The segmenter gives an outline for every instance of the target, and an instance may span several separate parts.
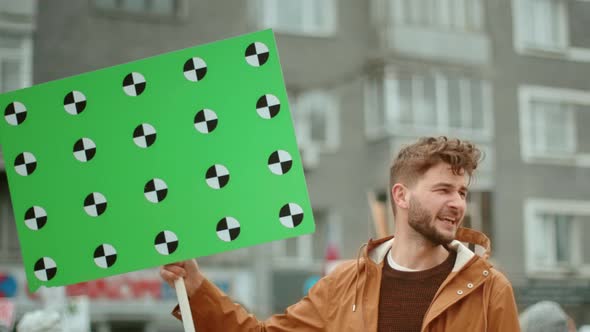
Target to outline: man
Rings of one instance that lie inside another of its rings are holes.
[[[506,278],[487,261],[489,254],[489,240],[481,233],[459,227],[465,217],[467,188],[481,157],[480,151],[470,142],[441,138],[424,138],[400,151],[390,170],[390,187],[396,226],[395,236],[369,242],[362,251],[363,257],[340,265],[330,274],[319,281],[300,302],[288,308],[284,314],[273,316],[265,321],[259,321],[233,302],[201,274],[195,261],[166,265],[161,270],[161,277],[172,285],[175,279],[184,276],[196,328],[200,331],[451,331],[519,331],[518,315],[511,285]],[[475,254],[460,242],[468,242],[475,245]],[[174,313],[178,318],[178,309]]]

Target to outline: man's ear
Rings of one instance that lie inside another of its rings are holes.
[[[391,195],[396,205],[397,206],[403,209],[408,209],[409,207],[409,199],[408,190],[403,184],[397,183],[391,188]]]

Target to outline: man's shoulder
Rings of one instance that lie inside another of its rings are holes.
[[[503,271],[500,270],[495,267],[490,265],[489,267],[485,269],[481,272],[485,280],[484,284],[487,289],[489,294],[496,294],[491,296],[495,299],[495,295],[513,293],[512,285],[510,281]]]
[[[355,259],[348,260],[344,260],[340,262],[334,267],[331,270],[326,276],[326,279],[330,280],[330,282],[337,284],[353,280],[358,276],[363,273],[364,269],[365,259],[361,257],[358,261]]]
[[[328,275],[328,276],[335,277],[340,277],[349,273],[356,271],[357,265],[357,261],[352,259],[348,260],[343,260],[337,263],[336,264],[331,270]]]
[[[491,262],[486,259],[479,256],[475,256],[466,265],[464,269],[461,269],[458,273],[463,276],[474,280],[477,280],[481,278],[485,279],[487,285],[496,288],[500,287],[511,286],[511,283],[506,275]]]
[[[489,269],[489,272],[491,281],[495,283],[497,287],[500,287],[511,286],[511,283],[505,274],[501,271],[493,267]]]

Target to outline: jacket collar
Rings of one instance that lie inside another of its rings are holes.
[[[448,250],[453,250],[457,252],[457,258],[452,271],[454,272],[459,270],[476,255],[480,256],[485,259],[489,258],[491,251],[490,241],[488,237],[482,233],[468,228],[464,228],[460,227],[457,232],[456,237],[448,246]],[[375,240],[370,239],[365,252],[365,258],[377,264],[381,264],[392,245],[395,236],[391,236]],[[475,252],[472,251],[466,246],[473,243]]]
[[[490,255],[490,240],[483,233],[467,228],[459,228],[456,235],[456,239],[449,244],[448,249],[457,251],[457,257],[452,271],[451,276],[455,276],[458,271],[469,264],[469,263],[476,254],[486,259],[479,261],[489,269],[492,265],[486,260]],[[391,236],[375,240],[370,239],[368,243],[363,245],[359,250],[356,262],[356,269],[354,299],[351,311],[355,312],[357,308],[357,304],[359,289],[359,283],[361,272],[362,265],[366,276],[369,263],[380,265],[384,259],[393,242],[394,236]],[[473,244],[475,248],[475,253],[470,250],[463,242]],[[361,252],[365,259],[365,264],[360,264]],[[452,277],[446,279],[443,284],[448,283]]]

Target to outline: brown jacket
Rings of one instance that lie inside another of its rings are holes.
[[[189,300],[196,330],[200,332],[219,331],[267,331],[271,332],[288,331],[377,331],[379,296],[383,260],[392,243],[393,237],[368,242],[362,258],[342,264],[312,287],[308,295],[297,303],[289,307],[284,314],[275,315],[264,321],[260,321],[231,300],[209,281],[205,281]],[[449,249],[457,251],[457,258],[453,270],[438,290],[425,316],[421,331],[493,331],[506,332],[519,331],[518,314],[511,285],[504,275],[493,268],[487,260],[489,253],[489,239],[484,235],[475,231],[463,228],[457,232],[457,240],[449,244]],[[460,242],[474,243],[477,255]],[[173,313],[179,319],[180,314],[177,306]]]

